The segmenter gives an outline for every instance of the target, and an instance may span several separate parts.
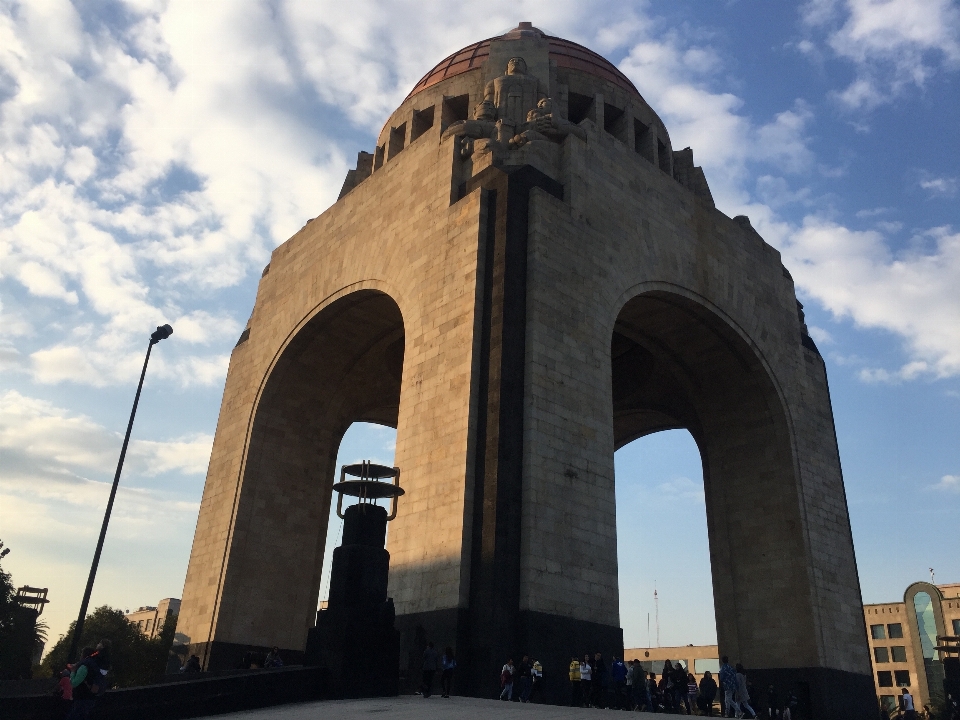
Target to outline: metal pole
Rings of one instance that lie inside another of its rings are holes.
[[[146,354],[118,463],[94,556],[74,632],[67,661],[71,662],[76,659],[87,610],[100,559],[105,537],[113,506],[129,441],[151,351],[154,344],[158,341],[152,335]]]

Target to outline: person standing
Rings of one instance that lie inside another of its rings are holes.
[[[917,716],[913,697],[910,693],[907,688],[903,688],[900,700],[900,706],[904,713],[904,720],[916,720]]]
[[[648,689],[647,692],[650,712],[657,712],[660,705],[660,698],[658,690],[658,684],[656,678],[656,674],[651,672],[647,684]]]
[[[516,669],[512,658],[510,658],[507,663],[503,666],[500,677],[501,687],[501,691],[499,699],[508,701],[512,700],[514,674]]]
[[[613,656],[610,671],[610,675],[614,698],[613,703],[614,709],[621,710],[629,709],[626,703],[626,688],[628,672],[626,666],[622,660],[616,656]]]
[[[538,660],[534,660],[532,664],[532,688],[530,696],[530,700],[532,703],[534,695],[535,696],[539,697],[541,705],[546,703],[543,688],[543,672],[542,665]]]
[[[775,689],[775,686],[771,684],[768,687],[766,702],[767,706],[767,716],[770,718],[780,718],[781,712],[778,696]]]
[[[582,706],[587,707],[591,707],[593,675],[593,668],[591,664],[589,654],[585,654],[584,659],[580,666],[582,702]]]
[[[592,689],[593,706],[602,709],[606,707],[606,693],[608,678],[607,667],[601,653],[597,652],[594,659]]]
[[[694,709],[697,705],[698,693],[698,688],[696,680],[692,673],[687,673],[687,686],[686,699],[687,715],[694,715]]]
[[[582,706],[581,671],[581,664],[575,655],[570,662],[568,674],[571,687],[570,702],[570,707],[578,707]]]
[[[519,684],[519,698],[521,703],[528,703],[532,687],[532,665],[528,656],[524,655],[518,668]]]
[[[446,646],[441,661],[442,670],[441,681],[442,698],[449,698],[451,692],[453,672],[456,667],[456,662],[453,650],[450,646]]]
[[[756,718],[757,714],[750,704],[750,696],[745,671],[742,665],[738,663],[736,666],[737,688],[736,699],[740,708],[741,718],[746,711],[749,711],[751,718]]]
[[[427,648],[424,650],[422,666],[422,682],[421,693],[424,698],[429,698],[432,693],[432,688],[434,677],[439,665],[439,657],[437,652],[434,647],[433,641],[427,643]]]
[[[713,716],[713,703],[716,697],[718,688],[716,681],[714,680],[710,671],[706,671],[699,684],[699,700],[698,704],[702,712],[707,716]]]
[[[672,676],[674,698],[674,705],[678,714],[686,705],[688,691],[687,684],[687,673],[682,665],[680,659],[675,664]]]

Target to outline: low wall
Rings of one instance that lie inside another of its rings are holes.
[[[196,676],[188,679],[181,676],[158,684],[107,691],[99,700],[89,720],[175,720],[327,698],[327,669],[316,667],[292,667],[266,670],[252,670],[212,677]],[[2,698],[3,720],[62,720],[64,705],[60,698],[48,694],[40,695]]]

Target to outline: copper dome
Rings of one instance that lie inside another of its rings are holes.
[[[586,47],[562,38],[547,35],[526,21],[514,29],[503,35],[481,41],[468,46],[442,60],[417,83],[408,95],[408,99],[425,89],[444,80],[478,68],[488,59],[491,40],[510,39],[524,37],[542,37],[549,41],[549,57],[556,62],[557,67],[577,70],[597,76],[639,96],[639,92],[630,80],[609,61]]]

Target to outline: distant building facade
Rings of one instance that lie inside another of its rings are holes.
[[[916,582],[907,587],[901,602],[864,605],[864,615],[870,647],[876,693],[880,704],[892,710],[897,708],[897,697],[906,687],[922,706],[943,698],[944,661],[948,655],[957,655],[938,648],[946,648],[948,639],[960,636],[960,583],[936,585],[926,582]]]
[[[150,638],[156,637],[162,628],[168,612],[179,615],[181,600],[176,598],[165,598],[160,601],[157,606],[142,606],[135,611],[126,613],[125,617],[132,623],[136,625],[143,634]]]
[[[908,689],[920,707],[938,702],[943,696],[943,682],[945,675],[945,662],[960,655],[960,583],[934,585],[926,582],[916,582],[907,587],[902,602],[863,605],[863,612],[870,649],[874,683],[878,702],[892,711],[898,708],[898,697],[904,688]],[[639,659],[646,670],[661,675],[664,660],[678,661],[699,680],[707,669],[717,675],[720,656],[717,645],[695,646],[636,648],[624,650],[624,660]]]

